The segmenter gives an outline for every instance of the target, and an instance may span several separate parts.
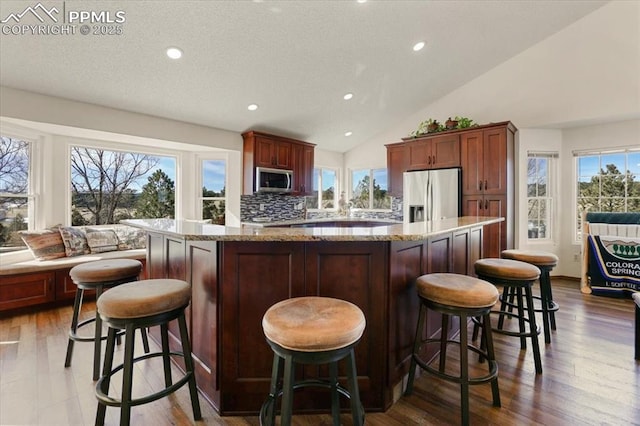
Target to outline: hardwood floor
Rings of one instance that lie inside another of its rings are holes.
[[[640,362],[634,360],[633,347],[634,306],[631,300],[580,294],[577,282],[553,278],[554,298],[561,306],[556,315],[558,328],[550,345],[545,345],[543,335],[539,336],[544,371],[542,375],[535,375],[531,348],[520,352],[518,339],[496,334],[494,338],[500,371],[499,378],[502,408],[492,407],[490,385],[472,386],[470,392],[471,424],[521,425],[526,424],[565,425],[572,424],[640,424]],[[64,369],[63,364],[72,309],[68,306],[34,313],[0,317],[0,424],[43,425],[89,425],[94,423],[96,404],[91,376],[92,345],[77,342],[72,367]],[[366,413],[366,424],[382,426],[456,424],[460,421],[459,386],[423,374],[415,382],[413,396],[404,396],[385,413]],[[173,396],[132,409],[132,424],[174,425],[193,424],[187,388],[183,388]],[[161,362],[157,359],[135,365],[134,396],[161,388],[163,381]],[[206,401],[200,398],[204,419],[197,424],[218,425],[259,425],[257,417],[220,417]],[[329,415],[298,415],[293,417],[296,425],[330,425]],[[118,410],[110,407],[107,411],[107,424],[118,424]],[[457,359],[456,350],[449,350],[447,368],[455,366]],[[116,376],[112,383],[113,393],[118,391],[120,377]],[[349,414],[342,415],[343,424],[351,424]],[[118,347],[116,361],[121,360],[123,350]]]

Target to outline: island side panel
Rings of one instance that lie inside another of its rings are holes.
[[[384,409],[383,402],[385,376],[384,370],[387,348],[386,337],[388,320],[386,307],[387,289],[388,242],[308,242],[306,246],[306,295],[337,298],[348,301],[358,306],[363,312],[367,322],[364,334],[355,349],[357,374],[361,400],[366,410],[373,411],[380,411]],[[305,408],[330,408],[329,401],[324,392],[306,400],[307,405],[301,405]],[[310,376],[328,378],[329,374],[327,367],[322,368],[306,367],[304,372]],[[339,362],[339,375],[346,385],[346,368],[343,362]]]
[[[219,406],[218,358],[218,262],[218,243],[214,241],[188,241],[186,251],[188,260],[187,265],[187,276],[192,288],[191,311],[191,327],[190,338],[194,360],[197,384],[203,394],[215,407]]]
[[[279,301],[293,297],[304,296],[305,275],[304,242],[222,242],[220,247],[222,251],[220,276],[220,327],[218,331],[221,339],[219,360],[220,368],[220,415],[257,414],[269,391],[273,354],[265,339],[261,324],[262,318],[267,309]]]

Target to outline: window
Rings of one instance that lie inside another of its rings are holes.
[[[391,209],[391,200],[387,190],[387,168],[382,169],[371,169],[353,170],[351,174],[351,207],[355,208],[370,209]]]
[[[137,218],[175,218],[175,172],[176,162],[175,158],[157,156],[138,152],[108,151],[101,149],[71,146],[72,225],[112,224],[124,219]]]
[[[539,240],[550,239],[554,214],[554,195],[555,159],[558,154],[538,153],[529,153],[527,167],[527,184],[528,240]]]
[[[24,243],[17,232],[21,230],[29,229],[29,223],[33,223],[34,199],[31,187],[31,156],[32,146],[30,142],[23,140],[6,136],[0,136],[1,140],[0,145],[0,250],[5,252],[24,248]]]
[[[337,170],[329,168],[314,168],[313,173],[313,195],[306,197],[306,204],[308,209],[320,209],[333,210],[337,208]]]
[[[573,153],[576,158],[577,186],[577,200],[576,235],[578,241],[581,237],[581,217],[583,211],[620,212],[640,212],[640,149],[621,149],[609,151]]]
[[[225,224],[226,198],[226,164],[225,160],[202,160],[201,164],[202,176],[202,188],[201,205],[202,219],[211,219],[212,223],[223,225]]]

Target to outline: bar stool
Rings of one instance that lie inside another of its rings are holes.
[[[504,287],[500,310],[490,313],[500,315],[497,327],[492,327],[493,331],[502,334],[519,337],[521,344],[521,349],[526,349],[526,338],[531,338],[536,374],[542,374],[542,368],[538,338],[541,330],[536,323],[532,291],[532,284],[541,276],[538,268],[526,262],[507,259],[488,258],[477,260],[474,265],[476,274],[479,278]],[[519,331],[504,330],[504,316],[518,318]],[[504,294],[511,294],[513,288],[515,292],[515,303],[508,301]],[[514,306],[518,310],[516,315],[511,310]],[[526,330],[525,323],[529,323],[529,331]]]
[[[541,301],[541,308],[534,310],[542,313],[545,343],[551,343],[551,329],[556,331],[555,312],[559,309],[559,305],[553,301],[551,281],[550,278],[550,271],[558,264],[558,258],[555,254],[542,251],[528,251],[522,250],[511,249],[502,251],[501,258],[516,260],[532,264],[540,269],[540,296],[532,296]]]
[[[193,361],[184,312],[191,300],[191,287],[187,282],[173,279],[153,279],[134,282],[121,285],[105,293],[97,302],[97,307],[100,317],[109,326],[102,377],[97,381],[95,390],[98,403],[95,425],[103,425],[107,406],[121,407],[120,425],[129,425],[131,407],[151,402],[168,395],[188,382],[194,418],[196,421],[202,418],[198,399]],[[135,362],[162,355],[166,389],[132,400],[133,366]],[[134,359],[134,330],[160,325],[162,346],[162,352],[149,353]],[[168,341],[168,322],[178,319],[182,348],[182,352],[170,352]],[[112,369],[117,330],[125,330],[124,363]],[[172,384],[170,359],[170,355],[183,357],[186,371],[184,377]],[[111,375],[123,369],[122,395],[120,399],[108,396]]]
[[[262,324],[267,343],[271,346],[274,356],[270,392],[260,411],[260,424],[275,426],[275,405],[278,397],[282,395],[281,414],[281,426],[289,426],[291,422],[294,390],[310,386],[318,386],[330,389],[333,424],[340,425],[339,394],[349,398],[353,424],[359,426],[364,425],[364,414],[359,395],[354,350],[364,331],[366,323],[364,315],[357,306],[347,301],[324,297],[300,297],[281,301],[270,307],[263,317]],[[329,364],[330,380],[310,379],[296,382],[294,376],[296,364]],[[338,361],[346,358],[348,391],[338,383]],[[280,384],[283,367],[284,363],[284,378]]]
[[[79,315],[81,311],[84,292],[86,290],[96,290],[96,301],[101,297],[103,290],[117,286],[124,283],[137,280],[142,268],[142,262],[132,259],[115,259],[90,262],[75,266],[70,271],[70,276],[77,288],[75,297],[72,320],[69,333],[69,337],[65,361],[65,367],[69,367],[72,361],[74,345],[75,342],[94,342],[93,381],[97,380],[100,374],[101,342],[107,338],[102,335],[102,321],[98,315],[82,321],[78,322]],[[95,322],[95,331],[94,336],[90,337],[81,336],[77,334],[79,328]],[[149,351],[148,341],[145,329],[142,333],[145,351]]]
[[[495,358],[489,315],[498,298],[499,293],[495,286],[485,281],[469,276],[446,273],[421,275],[416,281],[416,285],[421,304],[415,338],[410,369],[405,394],[410,395],[413,389],[416,365],[439,378],[457,383],[461,385],[461,420],[464,425],[469,424],[469,386],[491,382],[493,401],[493,406],[501,407],[498,383],[498,365]],[[482,317],[483,333],[483,342],[485,342],[486,352],[468,343],[467,328],[468,318]],[[427,309],[442,313],[442,326],[440,338],[422,338],[426,323]],[[447,344],[457,344],[460,348],[460,376],[455,376],[445,372],[445,365]],[[488,361],[488,373],[481,377],[469,377],[468,360],[468,349],[476,353]],[[422,344],[440,343],[439,369],[434,368],[419,356]],[[448,320],[450,316],[460,317],[460,336],[459,341],[447,339]]]

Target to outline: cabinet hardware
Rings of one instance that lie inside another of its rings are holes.
[[[479,210],[482,210],[482,200],[479,200],[478,202],[478,206]]]
[[[485,210],[488,209],[488,200],[485,200]]]
[[[479,182],[479,189],[481,192],[482,188],[482,185],[483,183],[481,179]]]
[[[428,156],[428,165],[431,165],[431,156]]]
[[[433,158],[433,162],[432,162],[434,166],[436,163],[436,157],[435,156],[431,157]]]
[[[488,187],[487,182],[487,180],[484,181],[484,186],[485,192],[487,189],[487,185]]]

